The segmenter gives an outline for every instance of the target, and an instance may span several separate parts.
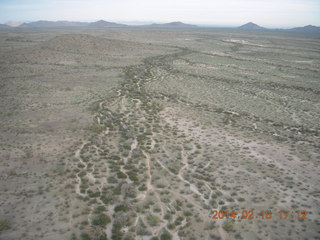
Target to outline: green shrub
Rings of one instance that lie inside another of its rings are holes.
[[[100,192],[92,192],[90,189],[88,192],[89,197],[92,198],[100,197]]]
[[[223,226],[224,230],[228,232],[233,230],[234,226],[234,223],[231,221],[227,221],[225,222],[224,222]]]
[[[160,237],[161,240],[171,240],[172,238],[171,234],[170,233],[166,231],[167,232],[162,233]]]
[[[160,222],[160,221],[159,217],[158,217],[154,215],[149,215],[147,219],[148,219],[148,224],[149,222],[150,226],[155,226],[159,224]]]
[[[0,232],[5,230],[10,229],[11,225],[10,221],[6,219],[0,219]]]
[[[98,206],[94,211],[95,214],[98,214],[103,212],[107,209],[103,206]]]
[[[190,211],[184,211],[184,215],[187,216],[192,216],[192,212]]]
[[[90,236],[86,233],[81,233],[80,238],[81,236],[81,240],[90,240]]]
[[[120,224],[114,224],[112,230],[112,240],[121,240],[123,236],[123,234],[121,230],[122,229],[122,225]]]
[[[96,133],[100,133],[101,132],[105,129],[103,125],[95,124],[94,124],[91,126],[91,130]]]
[[[126,173],[128,174],[126,175],[128,175],[130,180],[136,183],[139,182],[138,174],[134,171],[130,171]]]
[[[111,156],[111,159],[116,160],[120,160],[122,158],[118,157],[120,156],[115,155]]]
[[[137,189],[140,191],[146,191],[147,190],[147,186],[144,184],[143,184]]]
[[[124,173],[120,171],[120,172],[117,173],[117,177],[120,179],[126,179],[127,177],[128,176]]]
[[[92,221],[92,225],[97,226],[104,227],[109,223],[110,223],[111,220],[110,217],[105,214],[100,214],[96,216]]]
[[[115,207],[114,210],[116,212],[123,211],[127,211],[128,209],[128,207],[124,205],[119,205]]]

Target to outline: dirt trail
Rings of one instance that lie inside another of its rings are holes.
[[[128,159],[130,159],[132,156],[132,152],[137,148],[138,144],[138,142],[136,138],[135,137],[131,145],[131,148],[127,157],[124,158],[125,163],[127,163]]]
[[[150,162],[150,158],[149,154],[148,154],[144,151],[142,151],[142,152],[146,159],[146,163],[147,171],[148,179],[146,184],[147,188],[147,191],[151,191],[153,188],[152,183],[151,185],[152,178],[151,169]]]
[[[80,148],[76,150],[75,154],[75,158],[83,165],[85,169],[87,168],[87,164],[83,161],[82,162],[81,156],[81,152],[84,147],[88,142],[84,142],[80,147]],[[80,179],[79,174],[80,173],[76,174],[77,180],[76,189],[76,193],[81,196],[85,196],[85,194],[81,193],[80,189],[81,181],[81,177]]]

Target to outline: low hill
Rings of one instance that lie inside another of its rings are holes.
[[[182,22],[177,21],[179,22],[173,22],[161,24],[154,24],[148,25],[146,26],[155,27],[172,28],[194,28],[198,26],[190,24],[186,24]]]
[[[123,49],[135,47],[139,47],[141,45],[123,40],[112,40],[93,36],[85,34],[64,34],[47,41],[42,44],[42,48],[45,48],[63,52],[76,53],[85,53],[89,52],[94,53],[99,53],[103,52],[107,53],[120,51],[118,49]]]
[[[0,27],[1,29],[6,28],[11,28],[11,27],[5,24],[0,24]]]
[[[320,27],[315,26],[311,25],[309,25],[302,27],[298,27],[290,29],[288,30],[292,31],[301,32],[316,33],[320,33]]]
[[[1,59],[5,59],[10,62],[26,62],[36,64],[40,63],[43,64],[65,65],[94,66],[119,66],[128,63],[136,63],[136,61],[130,59],[137,59],[141,56],[149,56],[159,52],[159,46],[148,45],[137,42],[117,39],[111,39],[85,34],[71,34],[63,34],[44,41],[31,47],[25,48],[16,52],[9,51],[8,54],[3,54]],[[124,62],[114,61],[124,56],[128,56]]]
[[[238,29],[245,30],[261,30],[265,29],[265,28],[258,25],[254,23],[250,22],[248,23],[247,23],[239,27],[238,28]]]
[[[123,24],[113,23],[115,22],[110,22],[102,20],[98,20],[100,21],[90,23],[89,26],[92,27],[127,27],[127,25]]]
[[[24,23],[19,26],[20,27],[26,28],[33,27],[69,27],[86,26],[89,24],[85,22],[80,22],[62,21],[46,21],[42,20],[40,21],[32,22],[28,23]]]

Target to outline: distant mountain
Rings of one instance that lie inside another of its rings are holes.
[[[291,31],[301,32],[316,33],[320,33],[320,27],[315,26],[311,25],[309,25],[302,27],[298,27],[290,29],[288,30]]]
[[[198,26],[190,24],[186,24],[182,22],[171,22],[169,23],[162,24],[158,24],[144,25],[146,26],[155,27],[172,28],[193,28],[198,27]]]
[[[247,23],[239,27],[238,28],[238,29],[245,30],[261,30],[265,29],[265,28],[258,25],[254,23],[250,22],[248,23]]]
[[[1,29],[7,28],[7,29],[16,27],[23,28],[35,28],[66,27],[84,27],[88,26],[90,27],[107,28],[126,27],[130,27],[130,25],[120,24],[118,23],[101,20],[94,22],[87,22],[65,21],[51,21],[41,20],[37,21],[28,23],[13,22],[11,21],[4,24],[0,24]],[[178,21],[174,22],[160,24],[138,25],[134,27],[142,27],[163,28],[197,28],[197,25],[188,24]],[[307,25],[307,26],[288,29],[272,29],[279,31],[287,31],[307,33],[320,33],[320,27],[311,25]],[[267,28],[262,27],[254,23],[250,22],[236,28],[242,30],[267,30]],[[147,24],[147,22],[144,23]]]
[[[41,20],[41,21],[32,22],[28,23],[24,23],[19,26],[19,27],[26,28],[32,27],[30,28],[37,27],[45,27],[43,28],[50,27],[73,27],[82,26],[86,26],[89,24],[85,22],[79,22],[61,21],[45,21]]]
[[[129,25],[115,23],[113,22],[109,22],[102,20],[99,21],[90,23],[88,26],[93,27],[126,27]]]
[[[5,24],[0,24],[0,27],[1,29],[6,28],[11,28],[11,27]]]

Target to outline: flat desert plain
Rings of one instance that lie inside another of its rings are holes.
[[[304,35],[278,31],[244,31],[217,29],[173,29],[131,28],[104,29],[92,28],[54,28],[0,30],[0,240],[65,240],[134,240],[144,240],[271,239],[320,239],[319,215],[320,199],[320,40],[319,35]]]

